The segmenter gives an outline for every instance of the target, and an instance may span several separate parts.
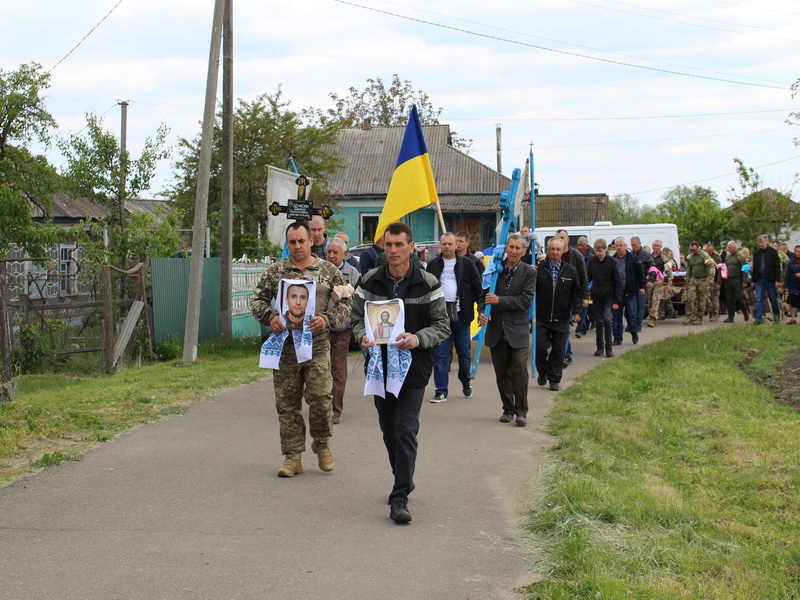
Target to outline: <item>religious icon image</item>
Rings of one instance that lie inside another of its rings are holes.
[[[400,312],[400,300],[393,300],[386,302],[369,302],[366,304],[367,318],[370,325],[374,340],[376,344],[386,344],[391,341],[393,331],[398,321],[397,318]]]
[[[281,290],[280,295],[283,300],[282,303],[281,314],[287,329],[291,330],[302,331],[305,323],[313,317],[315,306],[315,282],[298,280],[281,280],[280,286]]]

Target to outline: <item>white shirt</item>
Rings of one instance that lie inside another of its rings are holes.
[[[443,258],[444,267],[440,277],[440,282],[447,302],[456,302],[458,298],[457,283],[454,270],[455,270],[456,258],[450,259]]]

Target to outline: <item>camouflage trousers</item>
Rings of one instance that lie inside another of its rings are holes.
[[[664,298],[664,286],[665,280],[664,280],[654,282],[653,287],[650,291],[651,293],[651,301],[649,309],[648,318],[654,321],[657,321],[659,317],[660,307],[661,303]]]
[[[686,315],[687,319],[693,321],[702,322],[706,303],[708,296],[708,279],[700,277],[695,277],[687,279],[687,288]]]
[[[298,365],[292,336],[287,337],[279,364],[280,369],[274,371],[273,376],[277,412],[279,419],[282,454],[303,452],[306,447],[306,429],[302,409],[302,399],[304,398],[309,407],[309,432],[312,438],[326,444],[332,433],[332,382],[330,356],[330,342],[327,334],[314,336],[313,343],[312,359]]]
[[[707,286],[707,300],[704,308],[709,314],[714,321],[718,318],[720,312],[719,295],[720,291],[716,289],[716,286]]]

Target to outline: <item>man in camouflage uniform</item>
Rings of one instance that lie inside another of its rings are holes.
[[[711,321],[716,322],[720,313],[720,290],[723,283],[720,269],[716,267],[722,262],[720,255],[716,252],[713,244],[708,243],[705,248],[706,253],[711,257],[715,264],[714,282],[714,286],[709,286],[707,300],[705,307],[705,312],[708,312]]]
[[[723,322],[728,323],[733,323],[735,314],[738,309],[742,310],[745,322],[749,320],[749,310],[744,297],[744,288],[747,287],[748,279],[747,273],[741,268],[748,263],[744,255],[739,249],[735,240],[728,243],[725,261],[727,272],[727,276],[724,282],[725,288],[728,318]]]
[[[272,307],[271,302],[277,298],[281,279],[298,279],[316,282],[316,302],[315,315],[310,319],[309,328],[313,333],[312,359],[298,364],[292,335],[286,338],[278,369],[274,372],[273,379],[280,427],[281,449],[286,459],[277,474],[282,477],[290,477],[303,472],[301,453],[305,450],[306,430],[302,412],[302,397],[309,406],[309,431],[313,441],[311,448],[317,454],[320,468],[324,471],[332,471],[335,463],[328,443],[332,433],[332,386],[329,330],[345,322],[349,315],[352,304],[352,297],[341,298],[328,308],[335,286],[344,286],[348,281],[334,265],[311,254],[311,230],[304,221],[290,224],[286,231],[286,240],[290,256],[267,267],[251,299],[251,309],[256,319],[276,332],[285,330],[278,309]]]
[[[662,252],[663,245],[660,240],[655,240],[652,245],[653,252],[652,256],[655,267],[665,276],[662,278],[646,285],[652,289],[651,301],[648,316],[649,318],[648,327],[656,327],[659,316],[660,306],[665,294],[665,286],[672,286],[672,273],[675,263],[669,256]]]
[[[686,287],[687,291],[686,318],[682,323],[686,325],[702,325],[703,316],[709,287],[714,285],[714,278],[716,271],[714,260],[700,247],[698,241],[691,241],[690,246],[690,252],[686,259]]]

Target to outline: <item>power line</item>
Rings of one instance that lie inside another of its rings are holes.
[[[568,0],[576,4],[597,8],[603,10],[635,16],[643,18],[710,30],[771,39],[775,39],[789,42],[796,43],[800,40],[761,35],[753,32],[739,31],[681,21],[614,8],[577,0]],[[707,19],[647,8],[621,2],[613,2],[613,0],[608,0],[614,4],[618,4],[655,12],[687,18],[732,25],[740,27],[747,27],[756,28],[756,26],[748,25],[742,25]]]
[[[722,116],[731,116],[780,112],[787,113],[795,109],[789,108],[784,109],[774,109],[754,111],[710,113],[702,113],[679,115],[630,116],[612,117],[565,117],[561,118],[557,117],[527,118],[504,118],[498,117],[475,119],[461,118],[446,118],[447,123],[470,122],[489,122],[493,123],[518,122],[554,122],[587,121],[646,120],[667,119],[690,118]]]
[[[523,36],[529,38],[537,39],[562,44],[567,46],[589,50],[606,54],[628,58],[646,62],[680,68],[693,69],[697,71],[730,77],[737,77],[734,75],[709,69],[705,69],[678,64],[665,61],[650,59],[588,46],[545,37],[528,33],[481,23],[465,19],[431,11],[402,4],[388,0],[379,0],[383,3],[411,10],[419,13],[423,13],[433,15],[460,22],[476,25],[490,29]],[[755,77],[744,77],[746,79],[776,83],[781,83],[774,80]]]
[[[106,19],[124,0],[119,0],[115,6],[81,39],[65,56],[60,59],[47,73],[50,73],[57,67],[81,45]]]
[[[695,78],[739,85],[773,89],[788,90],[789,86],[778,86],[732,80],[695,74],[686,73],[642,65],[628,63],[562,50],[550,48],[538,45],[472,31],[443,24],[398,14],[344,0],[332,0],[335,2],[386,15],[443,29],[516,45],[537,49],[560,54],[622,66],[641,69],[673,75]]]
[[[735,172],[728,172],[730,173],[685,183],[647,190],[635,192],[630,195],[633,195],[651,193],[671,189],[678,186],[686,186],[724,178],[738,174]],[[800,155],[795,156],[770,163],[753,167],[755,169],[759,169],[768,167],[798,159]]]

